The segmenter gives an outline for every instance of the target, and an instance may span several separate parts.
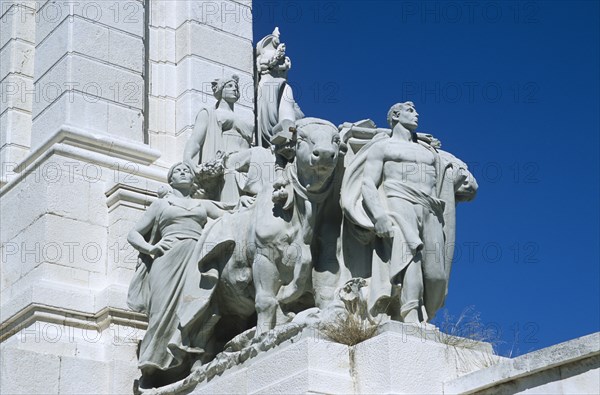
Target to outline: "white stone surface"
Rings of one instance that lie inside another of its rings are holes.
[[[33,87],[35,48],[35,11],[33,2],[10,2],[2,2],[0,22],[0,93],[2,97],[0,104],[0,164],[0,187],[10,179],[10,169],[27,155],[30,145],[31,125],[32,95],[25,93],[32,91]]]
[[[444,384],[444,393],[451,394],[469,394],[473,393],[482,394],[547,394],[551,393],[562,394],[573,394],[577,393],[586,394],[597,393],[600,389],[600,331],[593,334],[569,341],[524,355],[472,373],[448,382]]]
[[[2,88],[5,93],[5,102],[2,103],[2,114],[7,110],[16,109],[26,113],[30,113],[32,108],[32,104],[34,100],[33,89],[33,78],[25,75],[21,75],[10,73],[2,81]]]
[[[177,41],[176,50],[176,58],[178,62],[188,56],[198,56],[215,62],[220,64],[227,65],[242,72],[247,72],[253,69],[252,44],[250,41],[231,35],[216,31],[204,25],[192,21],[188,22],[177,28],[176,37]]]
[[[143,330],[113,324],[101,330],[72,326],[50,322],[37,321],[2,343],[0,354],[2,369],[2,380],[0,380],[0,392],[4,394],[46,394],[50,393],[73,394],[96,394],[100,393],[121,394],[131,394],[132,378],[136,376],[137,366],[135,353],[137,340],[143,335]]]
[[[29,76],[33,75],[34,58],[35,48],[30,43],[19,40],[11,40],[1,49],[0,68],[0,80],[2,80],[10,73],[23,74]]]
[[[29,152],[31,124],[31,113],[12,109],[8,109],[0,115],[0,162],[2,165],[0,168],[0,186],[5,183],[13,172],[12,170],[26,157]]]
[[[310,333],[297,342],[288,342],[247,362],[239,367],[226,372],[221,376],[200,384],[190,393],[195,394],[226,393],[292,393],[307,393],[311,392],[324,393],[353,393],[353,383],[350,374],[350,366],[349,351],[347,346],[324,340],[321,335]]]
[[[1,181],[3,255],[0,292],[2,319],[2,393],[131,393],[133,381],[138,375],[135,350],[143,332],[134,327],[144,324],[139,316],[126,318],[126,291],[138,256],[125,241],[125,236],[164,180],[166,167],[180,158],[187,136],[176,128],[178,97],[202,81],[221,77],[235,50],[244,50],[243,62],[231,68],[249,82],[252,74],[252,21],[237,19],[234,15],[218,16],[210,27],[210,39],[235,43],[235,49],[213,44],[209,58],[219,75],[197,68],[175,69],[177,41],[190,44],[192,31],[200,32],[199,26],[177,33],[179,15],[188,25],[205,23],[191,9],[216,3],[211,1],[170,2],[154,1],[150,42],[152,69],[150,77],[155,84],[150,109],[143,109],[144,35],[144,1],[87,1],[71,2],[3,0],[0,21],[0,83],[18,88],[0,107],[0,159],[15,164]],[[73,340],[20,342],[20,332],[56,325],[57,321],[65,331],[93,322],[102,327],[103,341],[91,342],[80,335]],[[150,111],[151,145],[159,145],[161,152],[136,143],[144,140],[144,117]],[[126,345],[118,347],[106,336],[119,322],[125,332],[115,338],[126,340]],[[97,243],[101,250],[98,257],[80,256],[85,243]],[[249,11],[248,5],[223,0],[224,11],[243,8]],[[22,201],[29,202],[24,210],[5,210],[4,207],[22,207]],[[69,248],[65,243],[73,243],[73,259],[68,258]],[[162,153],[166,156],[160,164],[153,164]],[[62,247],[58,257],[52,249],[55,245]],[[195,117],[196,107],[188,112]]]
[[[225,0],[216,2],[212,1],[200,1],[196,0],[186,2],[176,9],[174,24],[178,27],[191,20],[211,27],[211,28],[235,35],[250,41],[252,40],[252,19],[251,6],[248,2],[244,3],[229,0]]]
[[[2,202],[2,271],[1,316],[2,354],[30,360],[34,363],[47,366],[49,370],[40,369],[40,380],[48,382],[45,387],[36,382],[29,383],[24,375],[12,375],[10,380],[2,380],[2,393],[98,393],[130,393],[137,370],[135,350],[143,332],[131,325],[144,325],[143,321],[110,317],[114,312],[100,313],[109,307],[127,314],[126,299],[127,288],[132,272],[129,262],[119,265],[119,246],[107,243],[121,236],[118,225],[108,231],[108,225],[117,223],[121,217],[135,220],[141,213],[140,209],[127,207],[127,199],[141,202],[138,206],[151,201],[143,196],[148,187],[156,189],[165,173],[150,170],[144,161],[157,159],[158,153],[146,147],[67,128],[63,132],[51,138],[54,142],[35,151],[28,160],[31,165],[15,175],[15,179],[0,191]],[[91,324],[101,326],[106,342],[94,341],[94,328],[74,339],[55,339],[58,324],[62,334]],[[108,337],[117,328],[125,332],[121,337],[128,341],[127,347],[117,347]],[[140,199],[119,195],[118,190],[136,188]],[[107,201],[107,188],[113,191],[112,206],[116,208],[111,215]],[[31,203],[27,210],[4,210],[4,207],[22,207],[22,200]],[[10,369],[3,359],[2,376],[10,375]],[[59,365],[50,369],[57,357]]]
[[[144,141],[143,120],[144,87],[143,74],[144,50],[142,36],[144,28],[143,5],[140,1],[110,3],[87,1],[79,2],[52,2],[40,3],[37,8],[36,29],[37,60],[35,64],[35,78],[32,134],[34,147],[39,147],[65,124],[116,135],[136,141]]]
[[[383,327],[381,334],[353,347],[331,342],[314,329],[305,329],[298,339],[292,339],[229,370],[220,375],[197,385],[191,394],[226,393],[329,393],[420,393],[425,394],[442,393],[443,382],[457,376],[463,367],[453,356],[455,348],[439,342],[431,332],[399,323],[392,323]],[[475,359],[481,356],[469,352],[467,359]],[[476,351],[483,354],[488,351]]]
[[[173,393],[209,394],[228,393],[333,393],[466,394],[586,394],[597,393],[600,387],[598,343],[599,333],[534,352],[514,359],[499,359],[495,365],[483,369],[481,363],[489,363],[489,345],[481,344],[473,349],[474,343],[465,339],[464,346],[448,346],[429,328],[424,331],[416,327],[394,323],[382,329],[383,333],[353,347],[329,342],[316,332],[305,330],[298,339],[285,342],[273,349],[228,370],[218,376],[198,384],[193,390],[177,391]],[[465,362],[472,363],[469,368],[474,372],[465,375]],[[456,359],[456,353],[461,353],[461,357]]]
[[[151,45],[150,54],[152,89],[149,99],[150,103],[149,138],[151,146],[161,150],[163,156],[157,165],[166,168],[181,158],[181,153],[200,107],[214,102],[210,88],[210,81],[234,73],[239,75],[242,83],[251,85],[253,71],[252,58],[252,29],[250,5],[226,0],[217,2],[196,0],[181,2],[152,1],[151,8],[150,40],[156,44]],[[253,92],[240,98],[239,104],[249,108],[253,107]]]
[[[167,169],[171,166],[170,165],[180,159],[181,154],[192,131],[192,125],[183,130],[185,131],[177,135],[172,135],[161,133],[150,133],[150,144],[161,151],[163,155],[160,160],[157,161],[157,165],[161,166]]]
[[[0,18],[0,48],[4,47],[5,44],[12,40],[18,39],[29,43],[35,45],[35,10],[33,1],[3,1],[0,12],[4,12]]]
[[[35,81],[36,88],[40,93],[34,104],[34,113],[39,114],[55,101],[57,94],[65,94],[71,91],[83,92],[91,103],[100,98],[134,108],[141,109],[142,103],[143,84],[141,75],[78,55],[72,54],[63,57],[46,73]]]
[[[0,381],[0,392],[7,394],[58,393],[59,381],[60,357],[50,354],[45,354],[14,349],[10,349],[8,345],[2,344],[2,349],[0,355],[1,360],[2,378]]]
[[[134,0],[126,2],[118,2],[114,3],[105,1],[84,0],[80,0],[76,2],[57,2],[51,1],[41,2],[37,2],[38,25],[36,32],[36,42],[39,43],[48,37],[62,23],[69,23],[78,18],[86,19],[94,23],[122,31],[141,38],[143,36],[144,24],[143,3],[138,0]]]

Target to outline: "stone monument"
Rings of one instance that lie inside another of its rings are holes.
[[[286,77],[292,65],[277,28],[253,47],[251,17],[230,22],[209,16],[232,10],[251,16],[251,1],[139,1],[115,3],[86,1],[62,9],[58,20],[42,17],[55,2],[9,1],[2,14],[2,64],[3,96],[0,124],[2,128],[2,188],[1,393],[133,393],[154,394],[255,393],[462,393],[522,392],[531,388],[557,392],[597,390],[600,353],[597,334],[512,360],[494,356],[490,344],[446,335],[429,323],[445,302],[452,263],[457,203],[473,200],[479,186],[464,162],[441,149],[441,142],[432,135],[419,133],[416,105],[409,101],[393,104],[387,113],[389,128],[378,128],[370,119],[336,125],[301,111]],[[31,101],[13,89],[45,91],[50,84],[65,90],[59,95]],[[130,18],[113,18],[120,5]]]
[[[477,184],[462,162],[440,152],[436,138],[422,139],[417,136],[418,115],[412,102],[395,104],[387,113],[391,131],[363,128],[365,143],[347,163],[343,162],[347,148],[337,127],[324,119],[304,118],[295,102],[283,100],[292,90],[285,78],[290,66],[277,27],[273,33],[259,41],[256,52],[259,73],[257,102],[258,140],[252,145],[252,134],[244,112],[236,112],[234,104],[239,98],[238,77],[217,79],[212,83],[217,105],[199,110],[194,129],[183,154],[184,164],[172,165],[168,180],[172,191],[151,205],[129,236],[130,243],[141,252],[140,264],[130,288],[130,308],[149,315],[149,325],[141,346],[139,368],[143,371],[139,391],[175,382],[193,370],[200,370],[234,343],[243,348],[241,339],[264,341],[264,335],[291,323],[317,328],[332,324],[350,310],[362,311],[361,318],[373,324],[392,320],[412,324],[427,323],[444,303],[452,258],[445,257],[445,241],[454,239],[454,203],[474,198]],[[313,273],[320,263],[324,225],[338,230],[328,242],[343,246],[335,259],[337,270],[331,277],[337,290],[332,297],[318,298],[322,281],[312,281]],[[193,176],[217,159],[224,170],[213,174],[212,184],[225,186],[220,192],[207,195],[210,200],[192,198],[194,182],[202,190],[207,179]],[[251,196],[238,194],[244,187],[227,180],[227,171],[244,173],[248,168],[259,168],[260,185]],[[210,214],[228,206],[230,211],[223,216]],[[198,154],[200,166],[196,167],[191,159]],[[285,145],[285,161],[278,160]],[[332,215],[341,209],[343,216]]]

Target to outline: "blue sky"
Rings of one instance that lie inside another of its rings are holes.
[[[502,354],[521,354],[600,330],[599,188],[600,12],[598,2],[533,1],[529,2],[311,1],[278,1],[254,0],[254,35],[256,41],[279,26],[293,66],[288,77],[304,114],[327,119],[336,124],[370,118],[383,128],[387,111],[393,103],[412,99],[419,113],[419,130],[436,135],[446,149],[468,163],[481,186],[476,201],[458,206],[457,249],[446,307],[449,314],[456,316],[471,305],[489,329],[499,328],[498,349]]]

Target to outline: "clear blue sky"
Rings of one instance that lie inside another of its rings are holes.
[[[521,354],[600,330],[599,185],[600,10],[598,1],[478,2],[360,1],[276,1],[254,0],[254,35],[256,41],[279,26],[293,66],[289,78],[301,107],[307,115],[325,118],[336,124],[370,118],[384,128],[386,112],[394,102],[413,100],[419,113],[419,130],[431,133],[443,141],[444,148],[467,162],[478,180],[480,188],[476,201],[458,206],[457,249],[446,307],[449,313],[456,316],[472,305],[489,328],[500,328],[499,352]]]

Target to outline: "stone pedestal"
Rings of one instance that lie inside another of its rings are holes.
[[[443,334],[430,327],[420,327],[393,322],[388,322],[379,328],[377,335],[352,347],[329,341],[317,330],[308,329],[273,348],[219,373],[207,369],[206,378],[199,382],[188,381],[159,390],[150,391],[146,394],[223,394],[232,393],[263,394],[316,393],[339,394],[552,394],[597,393],[600,385],[600,333],[592,334],[512,359],[495,356],[489,344]]]
[[[150,391],[146,394],[215,394],[236,393],[259,394],[319,393],[338,394],[361,393],[386,393],[429,394],[442,393],[444,383],[460,376],[486,367],[503,359],[493,355],[491,345],[467,339],[461,339],[441,334],[432,326],[405,325],[398,322],[388,322],[378,329],[377,335],[354,346],[348,346],[330,341],[316,328],[307,328],[295,336],[272,348],[223,371],[209,367],[197,377],[209,377],[195,383],[193,378],[162,389]]]
[[[263,339],[264,351],[256,353],[245,350],[223,354],[207,366],[201,367],[184,380],[166,387],[143,391],[143,395],[182,394],[323,394],[547,394],[596,393],[600,387],[600,332],[511,359],[494,355],[490,344],[444,334],[431,326],[406,325],[396,322],[388,322],[379,327],[375,336],[353,346],[331,342],[318,330],[310,327],[299,330],[284,327]]]

